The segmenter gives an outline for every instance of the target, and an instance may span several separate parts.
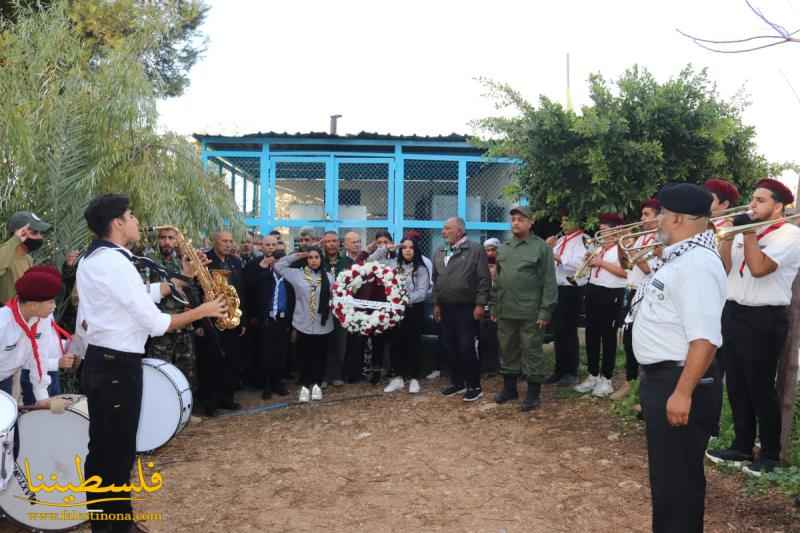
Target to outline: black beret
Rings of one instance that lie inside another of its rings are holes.
[[[702,187],[694,184],[686,183],[679,183],[664,186],[657,196],[658,200],[664,208],[675,213],[685,214],[697,216],[709,216],[713,197],[709,191]]]

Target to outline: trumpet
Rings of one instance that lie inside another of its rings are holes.
[[[726,219],[731,218],[740,214],[751,214],[752,212],[749,205],[744,205],[724,210],[715,216],[710,218],[709,221],[713,223]]]
[[[777,223],[783,222],[787,222],[800,219],[800,213],[797,214],[786,216],[773,220],[765,220],[743,225],[720,228],[716,230],[717,245],[719,246],[722,241],[730,240],[738,234],[765,228]]]

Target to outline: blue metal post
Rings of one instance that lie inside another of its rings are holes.
[[[274,207],[274,186],[270,184],[270,167],[269,163],[270,153],[270,148],[268,143],[263,143],[260,157],[260,182],[261,186],[260,195],[260,209],[258,214],[261,233],[265,235],[271,230],[274,222],[274,215],[273,211]]]
[[[463,158],[458,161],[458,192],[457,215],[466,221],[467,217],[467,183],[466,162]]]
[[[391,231],[396,239],[402,238],[403,232],[405,231],[404,222],[404,159],[402,151],[402,144],[395,144],[394,157],[393,173],[392,182],[390,189],[389,200],[391,202],[389,206],[390,220],[393,224]]]

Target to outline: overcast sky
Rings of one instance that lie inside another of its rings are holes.
[[[800,103],[788,83],[800,93],[800,44],[788,44],[749,54],[724,55],[707,52],[676,33],[676,28],[711,38],[734,38],[768,33],[769,28],[749,11],[744,0],[597,1],[463,0],[349,1],[210,0],[211,9],[205,29],[210,39],[206,56],[193,68],[190,86],[183,97],[168,100],[160,106],[162,127],[182,133],[246,134],[261,131],[328,131],[329,114],[342,114],[339,133],[376,132],[402,134],[471,133],[468,122],[495,112],[474,78],[482,76],[509,83],[533,101],[541,94],[565,102],[565,55],[571,53],[572,91],[575,107],[588,103],[587,77],[594,71],[613,79],[634,63],[644,65],[662,81],[675,74],[689,61],[699,67],[707,66],[723,97],[729,98],[744,87],[752,103],[744,118],[757,129],[759,150],[772,160],[799,160],[796,139]],[[791,31],[800,27],[800,0],[752,0],[753,4]]]

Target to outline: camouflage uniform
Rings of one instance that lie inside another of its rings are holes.
[[[169,332],[159,337],[151,337],[148,342],[147,349],[148,357],[160,359],[175,365],[186,377],[193,391],[197,389],[196,370],[196,358],[193,339],[193,328],[189,326],[181,330]],[[148,250],[147,257],[166,268],[170,272],[181,273],[181,261],[174,252],[170,257],[164,258],[158,250]],[[158,306],[163,313],[176,314],[184,312],[185,306],[171,297],[167,297],[162,299]],[[150,282],[160,282],[158,274],[150,272]],[[147,281],[145,272],[142,272],[143,278]]]

